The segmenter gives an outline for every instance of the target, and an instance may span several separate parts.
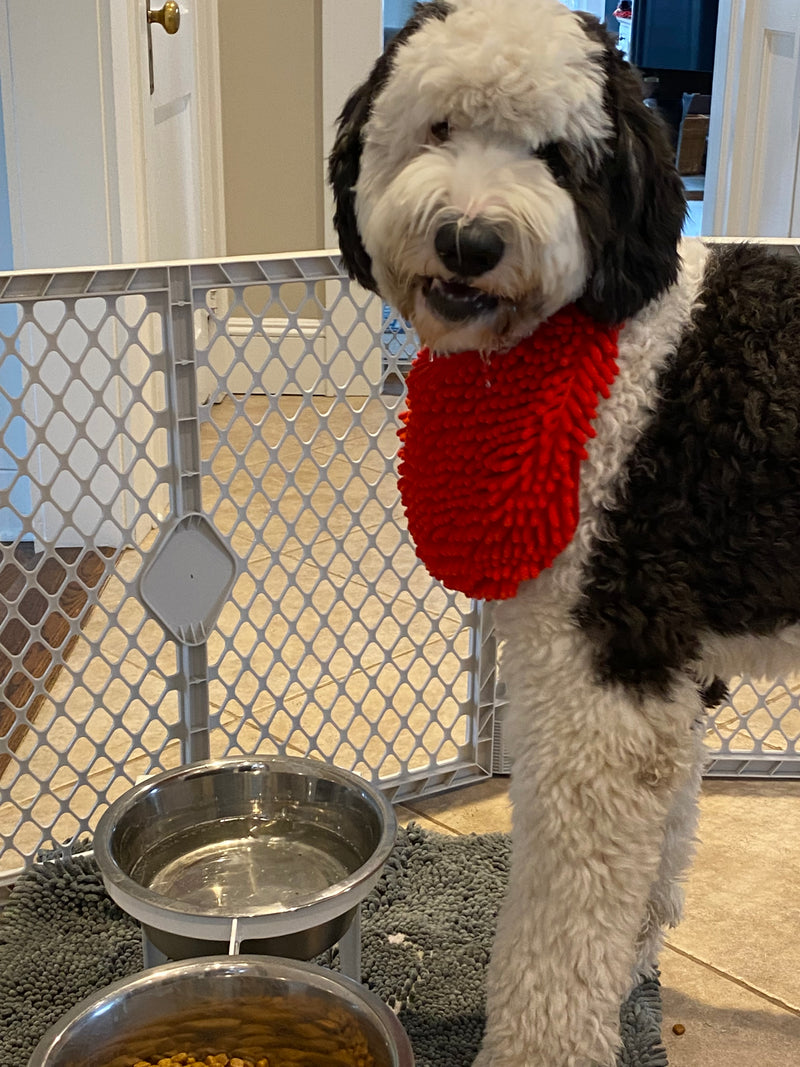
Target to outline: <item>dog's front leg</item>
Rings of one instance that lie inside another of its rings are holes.
[[[696,748],[691,729],[699,704],[695,685],[679,678],[669,700],[642,698],[595,681],[588,643],[568,617],[557,620],[552,613],[506,631],[503,668],[511,699],[509,738],[514,756],[511,790],[514,811],[511,879],[500,917],[487,980],[487,1026],[478,1067],[591,1067],[615,1064],[620,1006],[629,989],[650,891],[658,873],[665,822],[674,796],[690,773]],[[520,620],[519,605],[507,614],[511,620]]]

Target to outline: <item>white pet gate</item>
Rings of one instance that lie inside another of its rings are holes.
[[[143,775],[210,755],[286,752],[328,759],[380,783],[395,801],[407,800],[507,770],[502,731],[504,700],[496,669],[490,611],[442,589],[417,562],[404,525],[394,473],[404,368],[414,347],[403,326],[375,298],[348,283],[334,254],[313,255],[0,275],[0,553],[0,878],[10,880],[43,845],[63,847],[93,829],[105,806]],[[763,691],[744,680],[711,729],[712,774],[800,776],[800,707],[794,689],[782,682]]]

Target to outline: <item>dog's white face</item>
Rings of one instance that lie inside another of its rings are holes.
[[[599,27],[553,0],[435,0],[423,7],[344,108],[331,164],[340,240],[350,272],[412,321],[423,343],[439,353],[471,349],[494,351],[510,347],[561,307],[581,298],[590,314],[618,322],[674,280],[683,201],[662,131],[643,106],[639,84]],[[663,188],[647,190],[653,172],[664,172]],[[626,98],[626,115],[611,101]]]
[[[357,220],[380,292],[413,322],[423,342],[438,351],[505,348],[584,290],[589,268],[572,196],[559,182],[546,158],[552,145],[566,143],[593,163],[610,132],[610,119],[602,105],[603,73],[596,59],[601,50],[567,8],[547,0],[494,3],[483,0],[455,0],[446,19],[430,18],[398,52],[395,67],[365,127],[360,176],[356,188]]]

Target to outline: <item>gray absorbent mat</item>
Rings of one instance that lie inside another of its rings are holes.
[[[363,904],[363,981],[396,1010],[412,1042],[418,1067],[468,1067],[477,1051],[484,1023],[484,980],[498,908],[508,877],[509,841],[502,833],[448,838],[413,825],[399,831],[396,847],[376,888]],[[143,967],[139,927],[108,898],[91,855],[36,864],[19,879],[0,918],[0,1067],[22,1067],[43,1032],[74,1004],[96,990]],[[624,1047],[618,1067],[666,1067],[667,1059],[660,1040],[661,1006],[658,981],[641,984],[621,1010]]]

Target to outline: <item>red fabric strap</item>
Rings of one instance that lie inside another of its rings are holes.
[[[600,396],[606,397],[617,372],[617,327],[599,324],[572,306],[563,309],[510,351],[484,356],[476,351],[434,356],[425,348],[417,355],[409,374],[407,407],[402,416],[399,485],[410,531],[420,558],[430,573],[449,587],[476,598],[501,599],[515,596],[519,583],[545,570],[572,539],[577,523],[579,470]]]

